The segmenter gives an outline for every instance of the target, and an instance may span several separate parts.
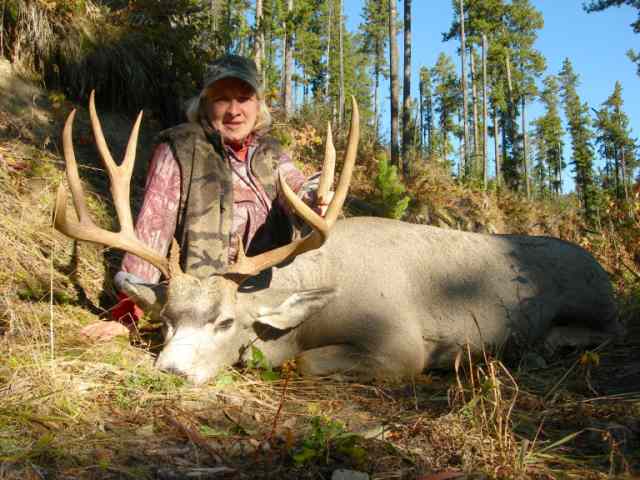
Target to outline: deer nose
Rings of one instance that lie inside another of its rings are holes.
[[[164,353],[166,352],[161,352],[155,362],[155,367],[159,370],[163,372],[181,376],[185,376],[187,373],[184,368],[180,368],[180,363],[175,360],[177,359],[169,357]]]
[[[158,367],[162,372],[167,373],[168,373],[180,376],[184,376],[187,374],[182,370],[174,365],[168,365],[164,366],[160,366]]]

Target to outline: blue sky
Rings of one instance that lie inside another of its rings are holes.
[[[582,9],[582,0],[532,0],[532,4],[544,14],[545,26],[539,33],[535,46],[547,59],[547,74],[557,74],[565,57],[572,61],[575,71],[579,74],[581,83],[578,90],[582,100],[588,102],[591,107],[598,108],[612,92],[616,79],[622,83],[625,109],[630,118],[634,136],[640,136],[640,78],[636,74],[636,66],[624,55],[629,48],[640,49],[640,36],[633,33],[630,25],[636,18],[638,12],[630,7],[613,7],[602,12],[587,14]],[[456,59],[457,41],[442,43],[442,32],[448,30],[453,16],[451,0],[413,0],[412,27],[413,46],[412,53],[412,95],[417,96],[418,88],[417,84],[418,72],[421,66],[433,66],[439,53],[444,51]],[[354,31],[361,21],[362,0],[343,0],[349,30]],[[539,105],[533,104],[528,111],[528,119],[532,120],[543,113]],[[399,35],[400,57],[402,63],[402,37]],[[565,162],[570,158],[570,149],[565,150]],[[384,115],[385,124],[388,131],[388,115]],[[403,1],[399,5],[399,15],[402,15]],[[571,189],[573,184],[569,181],[564,187]],[[388,98],[383,105],[388,109]]]

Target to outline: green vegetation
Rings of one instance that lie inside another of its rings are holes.
[[[380,204],[385,217],[397,219],[401,219],[404,215],[409,205],[410,197],[405,195],[406,189],[399,178],[396,165],[389,165],[389,160],[385,154],[380,154],[378,158],[378,173],[375,179],[375,184],[380,196]]]
[[[251,346],[251,357],[247,364],[248,369],[256,370],[260,377],[264,381],[272,381],[280,379],[280,374],[272,369],[273,368],[260,350],[256,346]]]
[[[311,430],[308,435],[303,438],[301,445],[292,452],[292,458],[295,464],[299,466],[318,461],[328,463],[332,456],[345,456],[355,465],[362,467],[367,455],[366,451],[357,444],[362,438],[356,434],[348,432],[342,422],[321,415],[317,415],[310,418]],[[316,407],[309,410],[317,410]]]

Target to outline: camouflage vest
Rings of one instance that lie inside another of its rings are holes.
[[[221,138],[217,133],[206,134],[199,124],[187,123],[161,132],[157,140],[169,144],[181,170],[181,182],[180,205],[175,237],[181,247],[181,261],[184,271],[199,278],[206,278],[225,269],[228,263],[230,240],[233,216],[233,195],[232,174]],[[272,202],[277,194],[275,176],[282,150],[278,141],[270,137],[259,137],[257,147],[250,160],[251,172],[263,186]],[[281,231],[277,244],[285,243],[291,237],[290,228],[275,211],[266,221],[272,224],[267,230]]]

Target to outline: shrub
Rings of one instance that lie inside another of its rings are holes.
[[[405,195],[406,189],[402,182],[398,176],[397,167],[394,165],[390,165],[387,157],[384,153],[379,155],[377,160],[378,166],[378,173],[375,179],[376,188],[380,196],[379,200],[383,215],[389,218],[400,219],[404,216],[410,201],[410,196]]]

